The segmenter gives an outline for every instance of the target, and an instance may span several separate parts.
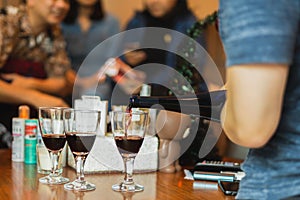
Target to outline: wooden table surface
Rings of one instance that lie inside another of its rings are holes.
[[[38,179],[44,175],[36,173],[36,165],[25,165],[23,162],[11,162],[11,150],[4,150],[0,150],[0,170],[1,174],[0,179],[0,200],[49,200],[103,200],[120,200],[124,199],[141,200],[191,200],[204,199],[211,200],[234,199],[234,197],[224,195],[215,182],[205,182],[185,180],[183,172],[168,174],[157,172],[138,174],[134,174],[134,180],[146,188],[143,192],[124,194],[112,191],[111,186],[116,183],[120,182],[123,178],[123,174],[119,173],[111,174],[95,174],[85,175],[86,179],[96,185],[96,190],[88,192],[74,192],[64,190],[63,185],[51,186],[39,183]],[[75,170],[69,167],[65,167],[64,170],[63,175],[71,180],[75,180]],[[199,188],[194,188],[196,183]]]

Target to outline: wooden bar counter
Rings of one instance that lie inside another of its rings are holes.
[[[196,182],[202,184],[202,188],[193,189],[193,185],[194,181],[186,180],[185,181],[183,172],[179,172],[174,174],[168,174],[157,172],[138,174],[134,174],[134,180],[144,186],[146,190],[134,194],[130,193],[121,193],[112,191],[111,186],[116,183],[120,182],[123,178],[123,174],[119,173],[109,174],[92,174],[86,175],[86,179],[96,185],[96,190],[88,192],[76,192],[64,190],[63,185],[59,185],[51,186],[39,183],[38,179],[44,175],[36,173],[36,165],[26,165],[22,162],[11,162],[11,150],[0,150],[0,170],[1,174],[0,179],[0,200],[85,200],[123,200],[125,199],[140,200],[195,200],[199,199],[210,200],[235,199],[231,196],[225,196],[220,189],[216,186],[214,182]],[[64,168],[63,176],[68,177],[71,181],[75,179],[75,170],[69,167]]]

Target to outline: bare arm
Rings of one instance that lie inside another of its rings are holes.
[[[57,95],[64,96],[71,93],[72,91],[73,84],[76,76],[74,71],[69,69],[64,77],[53,77],[45,79],[34,78],[30,77],[26,77],[16,74],[6,74],[0,75],[4,78],[12,81],[12,83],[11,84],[17,87],[21,87],[29,89],[37,90],[44,93]]]
[[[228,81],[226,85],[227,91],[227,98],[226,103],[223,109],[221,119],[224,130],[229,139],[242,146],[253,148],[257,148],[266,144],[272,136],[277,127],[279,122],[283,99],[288,73],[288,67],[284,65],[272,64],[254,64],[250,65],[233,66],[227,69],[227,79]]]
[[[17,104],[27,104],[35,106],[37,108],[43,106],[61,106],[66,107],[68,106],[62,99],[36,91],[31,89],[20,87],[14,85],[8,84],[5,82],[0,80],[0,102],[4,103]]]
[[[66,96],[64,95],[70,94],[71,90],[67,86],[66,79],[61,77],[52,77],[44,80],[42,79],[33,79],[33,81],[32,88],[44,93],[60,95],[61,96]]]

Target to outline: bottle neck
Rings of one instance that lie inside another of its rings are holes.
[[[217,91],[202,93],[192,96],[182,96],[178,97],[162,96],[157,96],[147,97],[135,96],[131,97],[129,103],[129,107],[164,109],[170,111],[178,112],[186,114],[195,115],[199,116],[206,119],[216,121],[220,121],[220,114],[223,106],[225,102],[226,91],[224,90]]]

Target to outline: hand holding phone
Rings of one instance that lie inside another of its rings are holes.
[[[125,45],[125,49],[124,56],[126,60],[126,62],[132,66],[135,66],[139,64],[144,61],[147,57],[146,52],[138,48],[140,48],[140,43],[138,42],[130,42],[132,43],[128,43]]]

